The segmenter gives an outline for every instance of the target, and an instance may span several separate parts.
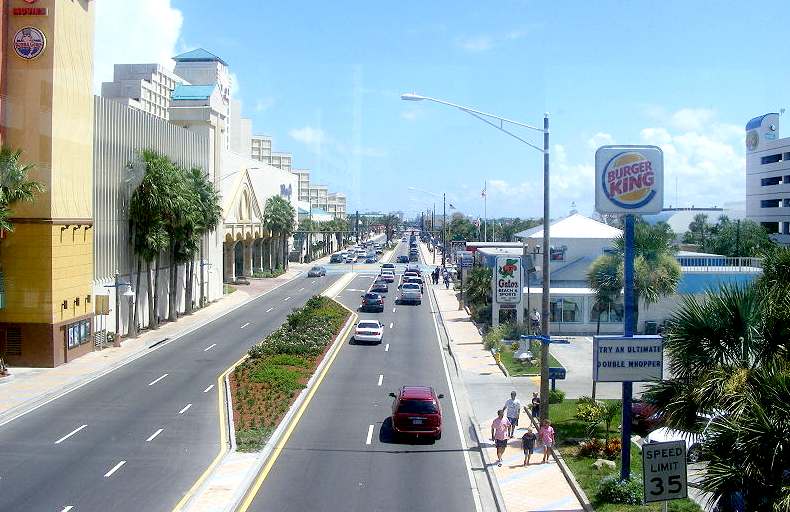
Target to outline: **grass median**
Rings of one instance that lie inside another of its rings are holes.
[[[250,357],[234,369],[230,377],[230,382],[237,447],[238,451],[253,452],[261,450],[300,392],[305,386],[350,315],[349,311],[333,300],[322,296],[315,296],[307,301],[304,307],[296,309],[289,315],[286,322],[261,342],[253,346],[248,353]]]
[[[583,488],[596,512],[659,512],[663,509],[661,503],[631,505],[619,503],[611,503],[599,496],[600,485],[602,480],[612,475],[619,475],[621,464],[619,433],[617,426],[621,424],[621,415],[619,411],[612,419],[610,428],[607,432],[604,422],[600,421],[591,427],[592,422],[584,421],[577,416],[580,408],[578,401],[569,399],[557,404],[552,404],[549,411],[551,421],[556,433],[557,446],[565,461],[578,483]],[[641,486],[642,480],[642,457],[640,449],[631,442],[631,473]],[[668,510],[675,512],[702,512],[699,506],[690,499],[669,501]],[[598,458],[614,461],[615,468],[604,467],[599,470],[592,465]],[[614,400],[599,400],[600,405],[618,401]],[[642,492],[640,486],[639,497]]]

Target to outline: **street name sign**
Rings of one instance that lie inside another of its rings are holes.
[[[521,303],[522,297],[522,263],[520,257],[497,256],[496,263],[493,274],[495,303],[499,304],[517,304]]]
[[[593,336],[593,370],[594,380],[598,382],[634,382],[657,381],[662,379],[663,371],[663,341],[661,337],[654,335],[641,335],[630,337],[615,335]]]
[[[687,498],[687,490],[686,442],[682,440],[657,443],[647,443],[642,446],[644,491],[644,499],[645,503]]]
[[[635,214],[649,214],[660,213],[663,207],[663,152],[658,146],[611,145],[599,147],[595,154],[595,201],[596,211],[600,213]]]
[[[472,251],[457,251],[457,260],[459,264],[462,268],[469,268],[473,266],[474,259]]]

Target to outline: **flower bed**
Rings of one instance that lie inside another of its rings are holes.
[[[316,296],[307,301],[304,307],[296,309],[289,315],[287,321],[260,343],[253,346],[249,351],[249,358],[235,368],[230,377],[230,382],[237,447],[239,451],[260,451],[299,393],[305,386],[331,344],[342,328],[350,312],[328,297]]]

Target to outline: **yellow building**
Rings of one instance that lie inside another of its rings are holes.
[[[92,183],[93,99],[92,95],[94,2],[90,0],[1,0],[6,23],[3,29],[3,87],[5,91],[2,108],[3,144],[23,150],[22,161],[36,165],[30,176],[45,185],[45,190],[34,202],[18,205],[13,212],[14,231],[0,241],[0,251],[5,299],[0,315],[0,351],[11,365],[57,366],[91,350],[93,307],[91,299],[93,238]]]

